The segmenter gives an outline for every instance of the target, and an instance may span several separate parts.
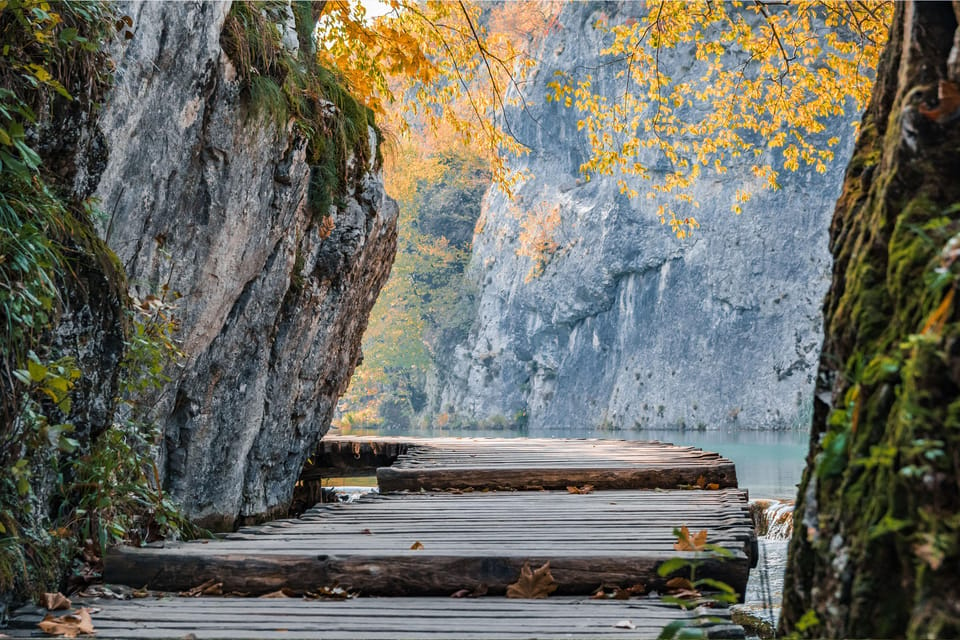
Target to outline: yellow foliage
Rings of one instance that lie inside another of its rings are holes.
[[[527,52],[537,34],[545,33],[559,10],[559,2],[506,3],[492,7],[488,29],[480,24],[481,7],[471,2],[389,0],[390,11],[385,15],[368,21],[363,4],[349,0],[329,0],[323,4],[318,26],[318,60],[326,67],[337,70],[353,94],[401,134],[410,134],[410,123],[417,122],[423,129],[457,137],[460,143],[481,151],[492,167],[495,181],[508,193],[521,177],[507,169],[504,158],[527,152],[510,134],[510,123],[505,120],[504,108],[521,97],[516,84],[535,63]]]
[[[561,72],[551,84],[548,99],[576,108],[583,114],[577,128],[586,132],[593,154],[581,167],[584,174],[620,175],[621,192],[634,198],[638,179],[646,183],[648,196],[669,196],[675,203],[691,203],[690,188],[705,170],[722,177],[732,159],[748,155],[761,156],[762,147],[781,150],[782,168],[793,172],[805,165],[823,173],[840,139],[819,140],[827,118],[864,109],[892,14],[892,2],[851,3],[834,0],[803,0],[787,3],[713,2],[695,3],[646,0],[647,15],[611,26],[604,17],[593,26],[608,36],[602,54],[625,62],[622,94],[613,102],[592,90],[592,77],[575,78]],[[669,78],[658,62],[675,48],[693,45],[696,50],[695,78]],[[694,218],[678,218],[671,205],[662,205],[658,213],[681,237],[697,226]],[[669,160],[675,169],[660,178],[640,159],[654,149]],[[767,163],[753,168],[765,188],[777,188],[777,169]],[[740,191],[731,207],[738,214],[750,194]]]

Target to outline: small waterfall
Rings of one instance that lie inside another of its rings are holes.
[[[768,539],[783,540],[789,539],[792,534],[793,526],[793,514],[795,505],[793,500],[780,500],[758,499],[750,502],[750,512],[757,535]]]
[[[759,561],[757,566],[751,570],[743,604],[737,605],[736,609],[753,618],[763,627],[771,631],[776,628],[782,601],[783,584],[788,548],[788,541],[792,534],[793,524],[794,500],[755,499],[751,501],[749,506],[751,516],[758,538]]]

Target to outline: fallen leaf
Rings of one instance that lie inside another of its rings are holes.
[[[217,582],[215,578],[211,578],[203,583],[186,591],[178,593],[182,597],[199,597],[205,595],[222,595],[222,582]]]
[[[509,585],[506,592],[508,598],[538,599],[545,598],[556,590],[558,586],[550,571],[548,562],[532,572],[528,562],[525,562],[521,570],[520,576],[517,582]]]
[[[686,599],[699,598],[702,594],[693,585],[690,580],[680,577],[675,577],[666,582],[667,593],[677,598]]]
[[[149,591],[146,589],[134,589],[131,593],[132,597],[137,599],[144,598],[149,596]]]
[[[410,549],[413,550],[420,550],[424,549],[424,545],[419,541],[415,541],[411,546]]]
[[[572,486],[567,486],[566,488],[569,493],[574,494],[588,494],[593,492],[595,486],[587,484],[580,487]]]
[[[703,489],[706,484],[706,478],[702,475],[700,475],[697,479],[695,485],[700,488]]]
[[[79,634],[87,635],[91,635],[95,633],[94,627],[88,609],[84,608],[80,608],[72,613],[57,617],[51,614],[47,614],[38,626],[43,632],[49,635],[63,636],[69,638],[76,638]]]
[[[50,611],[69,609],[72,605],[70,600],[58,591],[57,593],[44,593],[42,601],[42,606]]]
[[[368,528],[364,528],[360,533],[366,535],[372,535],[372,531]]]
[[[668,589],[693,589],[694,587],[692,583],[688,579],[681,577],[674,577],[667,581],[666,585]]]
[[[617,622],[614,626],[616,628],[623,629],[627,629],[631,630],[636,629],[636,625],[629,620],[622,620]]]
[[[298,594],[294,591],[286,587],[284,587],[276,591],[261,595],[260,598],[267,598],[271,599],[284,598],[291,598],[298,597]]]
[[[603,584],[597,589],[592,596],[592,599],[603,599],[628,600],[631,596],[630,590],[621,588],[619,585],[607,585]]]
[[[471,592],[467,589],[461,589],[451,594],[450,598],[462,598],[469,597]]]
[[[331,587],[327,586],[321,588],[314,592],[306,592],[305,597],[312,600],[322,599],[343,600],[351,599],[357,597],[359,593],[349,591],[343,587],[337,586]]]
[[[709,490],[719,490],[720,487],[718,483],[710,483],[706,485],[706,489]]]
[[[688,528],[685,524],[677,533],[678,540],[674,545],[674,549],[678,551],[700,551],[704,549],[707,539],[707,530],[702,530],[692,537]]]

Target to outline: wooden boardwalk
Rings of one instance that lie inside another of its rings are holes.
[[[563,489],[568,486],[588,484],[597,489],[673,488],[698,483],[715,484],[720,488],[738,487],[734,463],[718,454],[687,446],[679,446],[653,441],[626,441],[510,438],[382,438],[338,436],[324,439],[322,446],[329,458],[339,460],[341,452],[360,460],[374,460],[378,454],[396,458],[392,465],[379,467],[376,472],[379,487],[382,492],[409,490],[439,490],[474,488],[529,490],[548,489]]]
[[[97,638],[164,639],[228,639],[421,640],[502,640],[578,638],[599,638],[654,639],[669,622],[684,618],[711,638],[744,638],[743,629],[731,623],[729,611],[702,608],[688,612],[661,603],[654,598],[624,601],[553,597],[543,600],[515,600],[493,597],[470,599],[432,598],[360,598],[342,601],[309,601],[301,599],[193,598],[171,597],[124,601],[102,600],[86,604],[94,607],[93,621]],[[18,615],[4,632],[13,638],[46,637],[36,626],[43,612]]]
[[[677,556],[699,562],[697,577],[723,581],[742,594],[757,553],[746,493],[737,489],[734,464],[716,454],[661,443],[586,440],[334,438],[325,443],[316,457],[341,473],[353,460],[364,466],[393,463],[376,469],[381,492],[352,503],[318,504],[300,517],[249,527],[213,540],[110,550],[105,559],[105,582],[160,591],[186,591],[212,579],[225,594],[256,596],[287,589],[298,594],[339,587],[363,596],[343,602],[244,598],[156,599],[101,602],[94,620],[100,637],[154,638],[193,635],[198,638],[464,638],[655,637],[669,621],[681,619],[706,626],[710,637],[743,637],[723,610],[685,611],[649,595],[621,602],[588,598],[599,587],[641,587],[637,592],[664,592],[668,587],[656,568]],[[502,596],[526,563],[535,568],[547,563],[558,588],[547,600],[511,600]],[[673,530],[684,524],[693,532],[706,529],[708,542],[729,550],[730,559],[675,549]],[[16,618],[17,633],[25,633],[29,615]],[[453,593],[486,593],[475,599],[449,598]]]
[[[373,596],[446,595],[484,583],[491,594],[503,594],[507,585],[515,581],[524,562],[537,566],[549,561],[561,593],[588,594],[604,583],[626,587],[640,582],[657,589],[664,581],[655,574],[658,564],[672,557],[695,554],[674,551],[672,530],[682,525],[708,531],[708,541],[728,548],[735,557],[725,561],[708,560],[698,574],[722,580],[743,593],[754,552],[755,540],[744,493],[730,489],[713,491],[682,490],[602,492],[580,495],[563,492],[532,492],[445,494],[400,494],[372,496],[355,503],[316,506],[298,519],[242,529],[218,541],[177,543],[148,548],[117,547],[106,556],[105,581],[168,591],[184,591],[211,578],[223,583],[224,590],[258,594],[286,587],[307,592],[335,584]]]

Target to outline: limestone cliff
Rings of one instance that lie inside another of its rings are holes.
[[[589,147],[585,134],[577,133],[577,111],[541,101],[556,70],[591,69],[594,86],[614,98],[624,87],[615,77],[618,65],[604,65],[598,55],[602,35],[593,25],[603,13],[615,24],[643,11],[642,3],[568,3],[542,47],[536,72],[527,86],[536,107],[531,114],[508,113],[516,137],[531,148],[531,154],[514,165],[536,176],[519,189],[514,203],[494,189],[486,195],[469,273],[479,289],[479,307],[470,336],[457,348],[431,395],[431,412],[452,414],[466,421],[526,424],[531,434],[555,428],[589,427],[784,428],[808,423],[821,338],[821,301],[828,283],[830,260],[826,245],[830,213],[840,190],[837,174],[850,154],[855,114],[832,122],[827,134],[841,137],[835,161],[824,176],[807,169],[781,176],[782,189],[774,193],[756,190],[750,209],[738,218],[728,210],[736,189],[756,183],[748,164],[733,165],[722,181],[702,180],[694,195],[702,206],[696,214],[703,226],[691,240],[679,241],[655,219],[656,203],[622,197],[614,179],[581,180],[578,169]],[[562,222],[554,238],[558,245],[540,277],[528,278],[533,262],[517,253],[523,211],[558,208]],[[693,51],[676,50],[660,60],[662,74],[678,78],[693,62]],[[666,158],[647,157],[648,166],[660,167]]]
[[[92,183],[106,217],[100,231],[123,263],[135,294],[178,296],[179,340],[187,356],[157,400],[152,413],[164,428],[160,452],[165,484],[190,515],[209,527],[231,527],[238,517],[258,517],[286,505],[307,453],[326,430],[335,404],[359,358],[359,343],[370,309],[389,271],[395,249],[396,207],[381,188],[374,130],[362,142],[373,147],[346,162],[347,174],[328,215],[313,216],[307,206],[308,167],[305,138],[297,134],[292,119],[281,126],[242,96],[237,70],[220,45],[230,2],[178,3],[136,2],[122,6],[134,23],[132,39],[117,46],[115,82],[98,121],[106,163],[94,174],[80,170],[76,188]]]

